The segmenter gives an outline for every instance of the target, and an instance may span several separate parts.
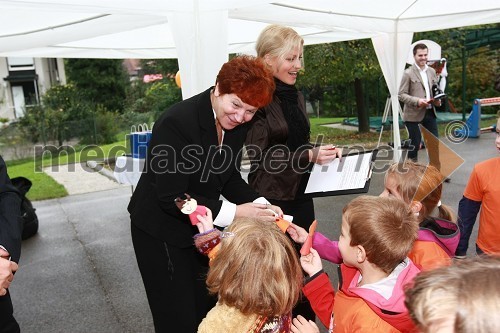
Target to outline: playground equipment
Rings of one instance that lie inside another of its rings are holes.
[[[490,127],[483,129],[480,128],[481,113],[481,106],[487,106],[500,105],[500,97],[495,97],[491,98],[479,99],[474,99],[472,111],[466,121],[465,125],[460,128],[455,129],[454,134],[457,137],[465,137],[478,138],[482,132],[492,131],[492,127]]]

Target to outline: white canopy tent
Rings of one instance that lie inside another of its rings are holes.
[[[228,53],[252,53],[256,37],[263,27],[270,23],[277,23],[293,27],[304,37],[306,44],[312,44],[366,38],[371,38],[391,95],[392,110],[398,110],[397,93],[414,32],[436,30],[456,27],[500,22],[500,6],[498,0],[378,0],[290,0],[274,1],[252,0],[61,0],[0,0],[0,56],[80,58],[178,58],[183,85],[183,98],[194,95],[212,85],[219,68],[228,58]],[[395,161],[400,159],[398,112],[393,112],[394,125]]]

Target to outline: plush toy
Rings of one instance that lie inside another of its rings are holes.
[[[196,199],[192,198],[185,192],[186,199],[182,199],[178,197],[175,200],[175,205],[180,209],[182,213],[188,215],[192,225],[196,225],[198,222],[197,215],[205,216],[207,211],[205,206],[201,205],[198,205]]]

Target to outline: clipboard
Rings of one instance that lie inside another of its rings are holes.
[[[354,151],[342,156],[342,161],[334,160],[330,164],[321,166],[321,165],[314,164],[303,174],[298,191],[300,197],[309,198],[367,193],[369,189],[373,166],[379,149],[375,149],[370,151]]]

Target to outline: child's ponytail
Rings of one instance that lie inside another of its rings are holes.
[[[438,204],[438,218],[450,221],[451,222],[456,223],[456,217],[453,211],[449,206],[441,204]]]

